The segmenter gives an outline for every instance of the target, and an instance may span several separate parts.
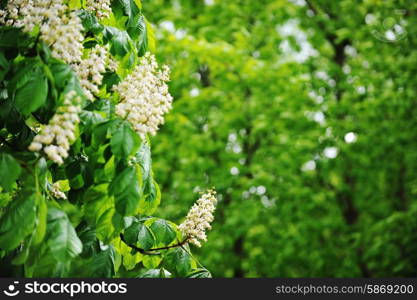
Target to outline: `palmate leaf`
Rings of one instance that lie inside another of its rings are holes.
[[[125,234],[124,234],[126,242],[129,244],[135,245],[140,248],[146,250],[151,249],[155,244],[155,238],[151,230],[142,222],[135,222],[129,226],[125,231]]]
[[[161,219],[156,219],[155,221],[151,223],[150,228],[155,236],[157,243],[157,244],[168,245],[174,241],[177,235],[177,233],[175,229],[172,224],[171,224],[165,220]]]
[[[136,132],[133,130],[128,122],[124,121],[120,125],[113,133],[113,135],[111,138],[111,148],[116,157],[122,158],[126,158],[136,152],[140,144],[140,139]]]
[[[59,261],[67,261],[73,258],[78,255],[82,252],[82,242],[78,237],[75,230],[67,216],[65,212],[53,207],[48,208],[48,222],[47,235],[48,245],[53,256]]]

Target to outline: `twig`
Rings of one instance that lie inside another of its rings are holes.
[[[158,255],[161,253],[152,253],[152,252],[161,250],[165,250],[178,247],[182,247],[183,245],[187,243],[188,239],[189,238],[187,238],[180,242],[176,244],[170,246],[155,248],[150,249],[146,250],[138,247],[135,245],[129,244],[125,239],[123,234],[121,233],[120,232],[120,237],[121,241],[131,248],[137,251],[142,254],[149,255]]]

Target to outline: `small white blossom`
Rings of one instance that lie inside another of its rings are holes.
[[[83,51],[83,47],[82,42],[84,38],[81,32],[83,28],[81,21],[75,12],[72,12],[68,15],[65,14],[53,19],[49,18],[47,22],[41,26],[42,40],[52,48],[52,55],[57,58],[60,59],[69,64],[80,61]]]
[[[118,70],[119,64],[117,60],[113,58],[110,54],[108,54],[107,59],[107,67],[110,71],[115,72]]]
[[[94,12],[98,18],[108,18],[111,11],[111,7],[110,0],[86,0],[86,5],[88,10]]]
[[[63,193],[60,189],[59,183],[55,182],[52,186],[52,190],[51,190],[53,197],[54,197],[58,199],[67,199],[67,198],[64,192]]]
[[[40,39],[44,41],[47,45],[51,47],[53,56],[67,63],[73,63],[81,60],[83,48],[82,42],[84,38],[82,34],[83,27],[81,21],[75,12],[71,12],[65,4],[59,0],[14,0],[7,3],[5,10],[0,11],[0,23],[6,25],[21,28],[26,32],[32,32],[36,26],[39,26],[40,32]]]
[[[161,71],[158,69],[158,65],[153,54],[146,53],[141,62],[124,80],[113,88],[120,95],[120,101],[116,106],[116,114],[130,122],[138,134],[143,137],[148,133],[155,135],[158,129],[158,126],[164,122],[163,115],[171,109],[172,103],[172,97],[169,93],[167,84],[166,83],[169,79],[169,70],[167,66],[163,66]]]
[[[103,77],[102,73],[106,72],[105,71],[105,62],[109,54],[106,47],[98,45],[96,45],[90,52],[88,57],[84,59],[78,64],[73,64],[72,66],[75,71],[76,72],[85,95],[89,100],[94,100],[93,94],[97,94],[99,91],[99,86],[101,85]]]
[[[64,159],[68,157],[69,145],[75,141],[75,134],[76,126],[79,122],[79,117],[78,115],[81,110],[80,101],[81,103],[81,98],[77,96],[75,91],[71,91],[65,95],[65,96],[63,105],[58,108],[55,114],[48,123],[33,140],[29,147],[29,150],[35,152],[40,152],[42,149],[48,158],[58,164],[62,164]]]
[[[211,229],[210,223],[214,220],[213,213],[215,209],[216,199],[216,192],[213,190],[209,190],[201,196],[192,207],[188,213],[184,222],[177,227],[187,238],[189,242],[201,248],[201,241],[207,241],[207,237],[205,231]]]

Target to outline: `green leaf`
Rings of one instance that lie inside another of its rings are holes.
[[[13,76],[8,85],[8,91],[10,95],[14,94],[16,90],[20,89],[22,87],[30,81],[33,77],[36,72],[40,72],[41,61],[38,56],[33,58],[28,58],[24,59],[16,64],[16,71]]]
[[[14,199],[3,214],[0,220],[0,249],[7,250],[12,250],[19,246],[26,236],[34,230],[36,210],[35,212],[35,195],[23,192],[19,194],[18,199]]]
[[[85,10],[83,10],[79,13],[78,17],[79,16],[82,22],[84,28],[87,32],[91,32],[96,35],[103,31],[104,27],[104,26],[100,24],[96,16]]]
[[[38,71],[33,73],[31,78],[26,84],[16,91],[14,100],[14,104],[19,111],[23,114],[26,115],[36,110],[44,104],[47,98],[48,90],[48,82],[46,77],[43,72]]]
[[[7,48],[5,49],[14,48],[19,48],[19,50],[23,50],[28,47],[33,40],[19,28],[13,27],[0,26],[0,48]]]
[[[135,3],[139,9],[142,9],[142,5],[141,0],[134,0]]]
[[[19,250],[17,255],[13,258],[12,263],[12,264],[16,265],[20,265],[24,263],[27,259],[29,255],[31,247],[32,242],[32,238],[30,235],[23,243],[23,245],[20,250]]]
[[[153,269],[158,267],[160,264],[162,260],[162,256],[160,255],[144,255],[142,262],[145,268],[149,269]]]
[[[206,269],[203,269],[199,268],[194,270],[185,277],[190,278],[210,278],[212,277],[210,272]]]
[[[66,169],[66,174],[70,180],[69,181],[70,187],[73,189],[78,189],[84,186],[85,183],[82,174],[85,170],[85,166],[84,162],[77,160],[79,161],[74,161],[69,164]]]
[[[48,236],[47,234],[48,245],[50,248],[52,255],[59,261],[67,261],[79,255],[82,251],[82,242],[78,237],[76,233],[74,228],[68,218],[65,212],[58,209],[54,207],[50,207],[48,211]]]
[[[117,0],[118,4],[120,5],[122,9],[124,14],[130,19],[137,15],[140,11],[138,6],[134,0]]]
[[[143,142],[136,156],[142,171],[142,197],[139,204],[139,212],[143,214],[150,215],[155,212],[156,209],[160,203],[161,196],[159,188],[152,176],[151,163],[152,165],[151,154],[151,150],[148,142]]]
[[[96,235],[96,233],[94,229],[88,226],[85,227],[78,231],[78,235],[83,245],[82,250],[81,257],[90,257],[96,253],[98,248],[98,241]]]
[[[89,225],[95,228],[98,239],[99,238],[103,241],[110,239],[114,231],[113,221],[112,223],[113,214],[115,213],[113,200],[107,196],[107,184],[101,184],[96,186],[91,186],[84,195],[83,200],[84,198],[85,202],[82,207],[84,213],[85,219]]]
[[[156,50],[156,40],[154,31],[151,24],[150,24],[146,18],[145,19],[146,24],[147,40],[147,47],[146,51],[155,52]]]
[[[133,254],[129,250],[127,251],[122,253],[123,261],[123,265],[125,269],[129,271],[130,270],[134,269],[138,263],[142,260],[143,256],[143,255],[138,252]]]
[[[21,172],[21,168],[18,162],[11,155],[4,153],[0,153],[0,184],[6,191],[10,191],[11,190],[13,185],[19,176]]]
[[[57,260],[49,250],[48,244],[44,243],[38,247],[34,248],[30,251],[29,256],[25,264],[25,277],[67,277],[71,261],[61,261]]]
[[[166,270],[162,268],[160,269],[150,269],[142,273],[136,278],[169,278],[171,275],[171,273]]]
[[[92,111],[88,111],[84,110],[80,113],[80,120],[83,131],[84,132],[89,132],[93,126],[100,123],[104,121],[104,119],[100,113]]]
[[[115,253],[114,249],[111,245],[107,247],[106,245],[107,249],[98,253],[98,254],[94,255],[89,265],[91,269],[88,277],[92,277],[111,278],[115,273],[114,263],[115,261]]]
[[[120,121],[116,120],[110,120],[108,121],[102,122],[95,125],[92,131],[92,144],[91,146],[95,149],[99,148],[102,145],[106,144],[106,141],[110,132],[111,132],[116,128]]]
[[[80,9],[82,7],[81,2],[81,0],[69,0],[68,3],[69,8],[72,10]]]
[[[150,228],[154,234],[156,239],[157,243],[161,243],[165,245],[168,245],[175,240],[177,234],[175,229],[174,228],[170,223],[165,220],[161,219],[157,219],[157,220],[153,222],[150,226]]]
[[[5,75],[6,75],[9,70],[10,66],[10,64],[8,60],[6,58],[3,52],[0,52],[0,80],[3,80]]]
[[[146,52],[148,47],[148,39],[147,24],[145,19],[144,16],[140,16],[140,17],[137,24],[138,30],[138,36],[136,44],[136,46],[138,50],[138,54],[139,56],[143,56]]]
[[[109,187],[109,193],[115,197],[115,205],[118,212],[124,216],[127,216],[136,214],[138,209],[140,197],[141,197],[141,191],[139,183],[141,176],[140,171],[138,167],[131,166],[126,168],[114,178]]]
[[[144,223],[140,222],[135,222],[125,230],[124,236],[128,244],[136,245],[138,247],[145,250],[151,249],[154,246],[155,242],[155,238],[153,235],[151,231]]]
[[[110,51],[112,55],[116,55],[120,57],[124,57],[131,49],[131,43],[129,35],[124,31],[122,31],[114,27],[108,26],[106,26],[103,32],[103,35],[105,43],[109,42],[110,44]]]
[[[168,269],[169,270],[174,272],[178,275],[181,276],[185,276],[190,272],[193,267],[195,267],[195,263],[194,261],[188,253],[181,247],[177,247],[169,251],[165,258],[164,259],[164,264]]]
[[[60,88],[64,88],[68,83],[74,76],[74,73],[71,67],[59,61],[54,61],[54,63],[50,64],[49,67],[54,77],[54,81],[56,85]]]
[[[48,210],[46,201],[44,197],[40,196],[38,196],[37,215],[37,221],[35,234],[33,239],[33,243],[36,245],[42,242],[45,236],[47,227],[47,212]]]
[[[111,140],[111,147],[113,154],[121,158],[127,159],[130,155],[136,152],[140,144],[140,139],[136,132],[132,129],[129,123],[125,121],[114,131]]]
[[[113,207],[106,209],[98,218],[96,227],[97,237],[101,240],[106,242],[110,240],[114,232],[114,229],[112,221],[115,211],[114,207]]]

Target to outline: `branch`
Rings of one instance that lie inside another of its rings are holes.
[[[137,251],[142,254],[149,255],[158,255],[161,253],[151,253],[154,251],[165,250],[178,247],[182,247],[185,243],[186,244],[189,238],[188,237],[186,238],[182,241],[176,244],[170,246],[155,248],[150,249],[146,250],[138,247],[135,245],[129,244],[125,239],[123,234],[121,233],[120,232],[120,237],[121,241],[127,245],[129,247]]]

